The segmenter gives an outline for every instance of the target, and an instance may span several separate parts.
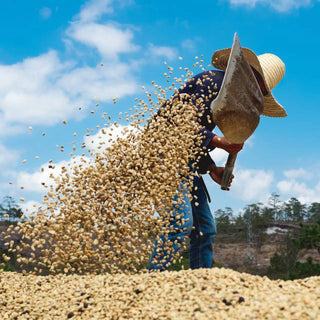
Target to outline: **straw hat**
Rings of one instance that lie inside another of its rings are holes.
[[[264,81],[266,88],[268,92],[266,96],[264,96],[264,109],[262,114],[266,116],[273,117],[286,117],[287,115],[285,110],[275,99],[271,93],[271,89],[273,89],[283,77],[285,73],[285,65],[281,59],[275,55],[268,53],[257,56],[254,52],[246,48],[242,48],[243,53],[251,66],[261,75]],[[222,70],[226,70],[231,48],[215,51],[212,57],[212,65],[216,68]]]

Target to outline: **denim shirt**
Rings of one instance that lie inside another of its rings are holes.
[[[202,174],[206,173],[210,164],[214,164],[214,162],[208,153],[214,149],[210,145],[211,140],[215,135],[212,131],[216,125],[213,120],[210,108],[211,102],[216,98],[221,87],[224,75],[224,71],[213,70],[209,70],[196,75],[187,82],[184,87],[178,90],[178,94],[186,93],[190,95],[193,103],[197,108],[199,123],[204,128],[199,131],[203,136],[202,146],[206,147],[206,149],[198,162],[198,173]]]

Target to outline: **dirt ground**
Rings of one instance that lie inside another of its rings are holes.
[[[225,238],[222,243],[218,237],[214,245],[214,260],[216,264],[242,272],[248,269],[247,268],[249,260],[248,258],[251,252],[253,258],[251,263],[252,269],[256,270],[256,273],[262,275],[266,274],[267,269],[270,264],[270,259],[277,250],[281,236],[277,235],[269,238],[266,243],[262,245],[260,249],[255,248],[251,251],[250,250],[248,243],[243,241],[238,243],[228,242],[227,243]],[[312,257],[313,263],[320,263],[320,256],[317,250],[309,250],[303,249],[299,254],[299,262],[305,262],[308,257]]]

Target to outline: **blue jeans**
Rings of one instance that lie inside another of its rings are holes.
[[[207,197],[198,176],[194,178],[192,193],[193,199],[191,203],[186,190],[183,196],[184,204],[180,205],[175,211],[173,218],[169,226],[170,230],[166,240],[164,235],[160,236],[160,241],[155,241],[155,248],[150,258],[148,270],[166,270],[170,264],[172,259],[187,236],[190,236],[190,269],[205,268],[211,268],[213,256],[213,239],[216,234],[216,226],[208,204]],[[169,242],[172,248],[168,254],[164,248],[164,242]],[[157,262],[152,261],[156,255]]]

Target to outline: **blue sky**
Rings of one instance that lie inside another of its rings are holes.
[[[278,192],[284,201],[294,196],[306,203],[320,202],[319,97],[319,31],[320,2],[315,0],[271,0],[168,1],[98,0],[84,1],[36,0],[22,1],[0,1],[0,197],[10,195],[17,199],[23,197],[22,208],[29,208],[35,202],[41,202],[44,191],[40,183],[47,180],[47,172],[41,173],[40,169],[52,158],[58,167],[69,160],[73,140],[78,146],[83,142],[86,129],[104,124],[100,116],[105,111],[115,119],[120,111],[126,111],[135,104],[134,98],[145,98],[141,85],[149,89],[153,80],[165,87],[166,83],[163,73],[167,71],[164,61],[175,68],[176,75],[180,75],[178,66],[191,68],[196,56],[204,55],[204,66],[210,64],[213,51],[231,46],[234,32],[238,32],[242,46],[250,48],[257,54],[269,52],[277,55],[286,63],[286,76],[273,91],[274,96],[287,109],[288,117],[277,119],[262,117],[258,128],[238,157],[234,183],[230,192],[224,192],[206,177],[207,185],[213,199],[211,210],[230,206],[237,210],[246,204],[258,201],[266,202],[271,192]],[[223,152],[213,152],[212,157],[221,166],[227,157]],[[55,145],[64,146],[65,152],[61,153]],[[112,98],[119,95],[118,104],[113,104]],[[67,121],[67,125],[62,124],[63,119]]]

